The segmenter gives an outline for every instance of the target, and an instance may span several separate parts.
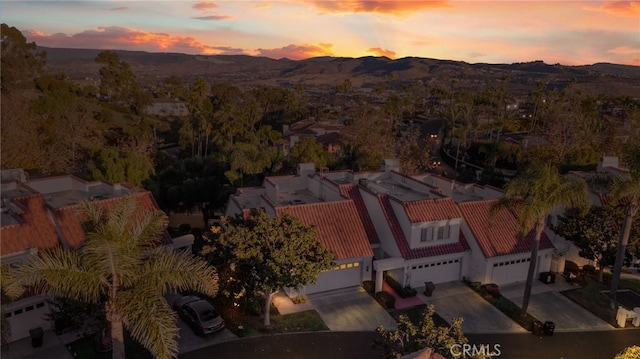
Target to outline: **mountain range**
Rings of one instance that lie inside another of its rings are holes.
[[[123,61],[127,62],[141,81],[158,81],[174,73],[187,82],[201,76],[212,82],[227,82],[242,88],[264,85],[271,86],[295,86],[302,83],[305,87],[333,88],[349,78],[354,88],[367,88],[381,82],[392,80],[401,83],[419,80],[425,83],[434,82],[447,86],[476,90],[494,86],[500,86],[505,80],[512,94],[528,93],[540,82],[546,83],[548,88],[562,87],[571,81],[578,89],[594,95],[601,94],[636,97],[640,94],[640,66],[601,63],[579,66],[568,66],[557,64],[547,64],[541,61],[506,64],[469,63],[458,61],[413,57],[394,59],[383,57],[364,57],[356,58],[334,57],[319,57],[302,60],[276,59],[243,55],[194,55],[175,53],[151,53],[147,52],[114,50]],[[103,50],[91,49],[70,49],[38,47],[47,52],[47,70],[54,73],[64,73],[73,78],[98,78],[99,65],[93,60]]]

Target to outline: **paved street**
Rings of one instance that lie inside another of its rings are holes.
[[[265,336],[228,342],[181,355],[182,359],[209,359],[213,357],[223,359],[252,359],[256,358],[267,359],[283,358],[292,359],[325,359],[382,358],[382,350],[373,348],[371,344],[378,336],[375,332],[317,332],[313,333]],[[599,332],[559,333],[549,337],[538,337],[529,333],[517,334],[467,334],[470,343],[479,345],[488,344],[500,344],[501,355],[496,358],[538,359],[611,359],[619,352],[628,346],[640,344],[640,329],[621,329]]]

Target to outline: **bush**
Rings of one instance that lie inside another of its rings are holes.
[[[480,293],[482,288],[482,284],[483,283],[475,281],[477,282],[471,282],[469,286],[475,291],[479,293]]]
[[[571,274],[577,276],[579,272],[579,267],[575,262],[571,261],[566,261],[565,264],[564,275]]]
[[[306,303],[307,301],[307,297],[305,296],[297,296],[292,298],[291,297],[291,301],[295,304],[299,304]]]
[[[374,282],[370,280],[365,280],[367,281],[363,281],[362,285],[366,292],[373,296],[375,292],[375,284]]]
[[[596,274],[596,270],[595,266],[589,265],[584,265],[582,269],[584,274],[593,275],[595,275]]]
[[[500,298],[501,296],[499,288],[500,287],[496,284],[490,283],[492,284],[486,284],[482,285],[482,289],[481,290],[485,293],[493,297],[494,298]]]
[[[385,282],[402,298],[406,298],[414,296],[418,293],[415,289],[408,286],[402,287],[402,285],[400,284],[391,277],[385,274],[384,278]]]
[[[375,293],[375,299],[383,308],[388,309],[394,309],[395,307],[395,297],[391,294],[385,291],[382,291]]]

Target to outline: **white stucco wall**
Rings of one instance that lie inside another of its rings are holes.
[[[361,195],[368,211],[377,234],[380,240],[381,251],[382,250],[392,257],[400,257],[401,255],[394,238],[388,223],[381,209],[377,196],[363,190],[360,190]]]

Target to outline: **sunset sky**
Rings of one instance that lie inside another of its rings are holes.
[[[139,50],[153,52],[177,52],[193,54],[243,54],[276,58],[300,59],[318,56],[386,56],[393,59],[411,56],[465,61],[472,63],[508,63],[541,60],[553,64],[575,65],[608,62],[640,66],[640,1],[474,1],[358,1],[302,0],[280,1],[146,1],[37,1],[3,0],[0,4],[2,22],[20,29],[30,42],[49,47]]]

